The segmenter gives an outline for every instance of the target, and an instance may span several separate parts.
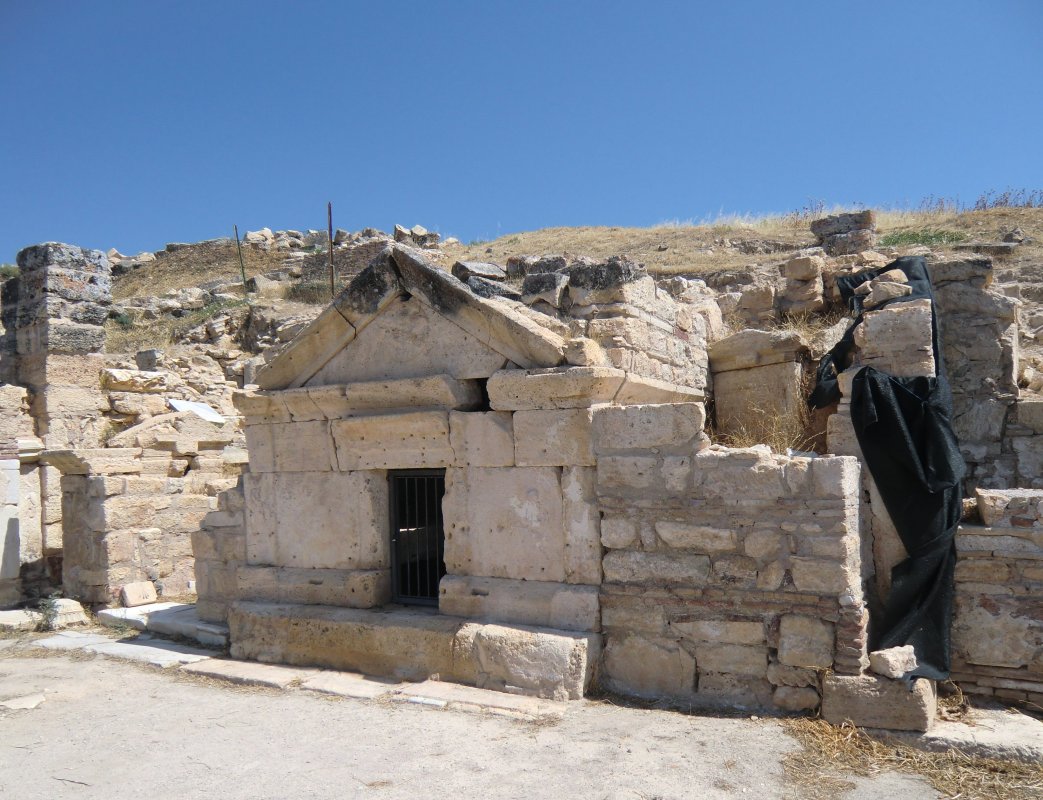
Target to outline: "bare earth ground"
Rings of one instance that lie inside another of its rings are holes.
[[[549,798],[799,798],[807,795],[804,787],[784,784],[782,760],[799,747],[777,721],[695,716],[591,702],[574,703],[561,721],[529,721],[392,702],[335,699],[302,691],[283,692],[234,687],[111,660],[60,655],[36,658],[10,652],[0,657],[0,697],[42,691],[47,699],[33,710],[0,711],[0,798],[195,798]],[[939,797],[922,779],[886,772],[873,778],[852,778],[855,789],[835,795],[846,800],[902,796],[904,800]]]

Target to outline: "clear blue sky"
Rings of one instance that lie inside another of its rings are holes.
[[[333,200],[335,224],[350,229],[420,224],[467,241],[554,225],[649,225],[669,219],[702,219],[723,212],[785,212],[819,199],[827,204],[912,204],[931,194],[971,203],[985,189],[1043,188],[1043,4],[1037,0],[881,0],[877,2],[567,2],[209,2],[0,0],[0,262],[27,244],[51,239],[130,252],[231,234],[231,228],[324,228],[326,200]]]

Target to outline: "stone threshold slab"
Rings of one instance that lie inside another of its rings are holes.
[[[520,695],[516,695],[446,682],[429,680],[414,684],[408,685],[393,693],[392,700],[472,712],[481,711],[510,716],[530,718],[562,718],[567,708],[567,703]]]
[[[882,738],[894,740],[919,749],[932,752],[944,752],[955,750],[979,757],[1043,764],[1043,722],[1021,712],[1005,708],[991,708],[971,707],[967,721],[950,721],[938,720],[927,733],[879,730],[871,731]]]
[[[317,675],[319,670],[293,667],[255,662],[213,658],[205,661],[185,665],[181,670],[186,673],[217,679],[240,685],[261,686],[283,690]]]

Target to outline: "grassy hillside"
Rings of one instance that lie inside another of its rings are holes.
[[[827,212],[811,215],[804,213],[754,218],[724,218],[705,224],[674,223],[645,228],[603,227],[561,227],[508,234],[491,241],[445,246],[446,264],[456,260],[487,260],[503,264],[512,255],[562,253],[600,258],[623,254],[645,264],[652,273],[695,275],[781,261],[785,252],[815,243],[809,229],[810,220]],[[877,212],[881,247],[923,244],[942,251],[959,242],[999,241],[1004,233],[1018,226],[1033,240],[1018,248],[1010,266],[1026,263],[1043,264],[1043,208],[997,207],[983,210],[959,211],[948,209]],[[193,286],[219,278],[238,279],[240,269],[234,241],[202,244],[159,256],[156,262],[112,281],[115,300],[142,295],[159,295],[171,289]],[[243,246],[247,276],[284,267],[284,253]]]

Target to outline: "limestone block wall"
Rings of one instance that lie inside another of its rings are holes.
[[[600,344],[612,366],[634,374],[707,392],[709,379],[706,349],[708,325],[701,298],[682,294],[676,297],[658,287],[650,276],[635,273],[632,277],[625,264],[610,262],[604,265],[572,268],[569,279],[570,316],[580,323],[579,335],[584,335]]]
[[[955,608],[953,627],[953,679],[968,693],[992,696],[1004,700],[1043,704],[1043,490],[978,490],[978,504],[984,526],[963,525],[956,535],[957,554]]]
[[[677,437],[662,420],[684,413],[679,406],[603,408],[596,419],[597,489],[604,554],[604,580],[601,588],[602,628],[607,642],[601,678],[609,689],[631,694],[724,703],[771,704],[787,709],[809,709],[819,705],[821,671],[858,674],[865,664],[867,614],[863,600],[860,543],[860,471],[856,458],[790,458],[772,455],[768,448],[736,449],[709,447],[703,437]],[[659,420],[655,425],[641,425],[641,416]]]
[[[64,531],[63,583],[66,595],[94,604],[114,603],[123,584],[146,580],[154,582],[160,595],[170,598],[194,594],[195,579],[191,538],[209,512],[218,509],[217,494],[235,484],[242,465],[223,456],[223,442],[198,441],[190,446],[183,437],[167,445],[154,440],[150,446],[67,451],[48,451],[43,458],[61,471],[62,507]]]
[[[445,468],[444,522],[446,575],[440,585],[439,606],[442,613],[470,618],[581,631],[597,631],[599,622],[597,585],[601,578],[601,544],[596,502],[590,389],[601,385],[598,378],[579,368],[559,395],[524,390],[507,378],[528,376],[517,369],[502,380],[490,380],[489,398],[494,410],[477,410],[482,401],[476,381],[458,381],[445,376],[308,388],[239,397],[251,460],[244,482],[245,559],[234,567],[237,597],[246,600],[370,608],[388,603],[391,593],[388,470]],[[623,385],[623,373],[609,369],[612,395]],[[562,371],[535,378],[559,386]],[[229,566],[213,565],[214,574],[228,575]],[[534,408],[536,394],[550,407]]]
[[[242,477],[235,486],[217,494],[217,510],[209,513],[203,518],[200,528],[190,533],[197,593],[196,608],[201,619],[213,622],[226,622],[230,606],[238,598],[237,569],[246,563],[246,532],[244,522],[245,501]]]

